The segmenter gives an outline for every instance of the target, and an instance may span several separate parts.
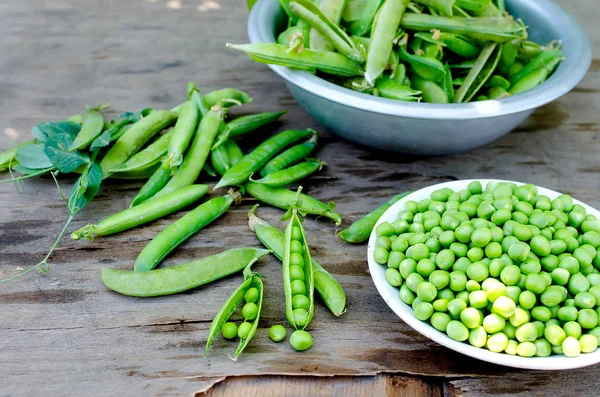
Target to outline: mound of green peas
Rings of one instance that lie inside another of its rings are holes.
[[[394,223],[382,222],[376,229],[377,237],[374,258],[379,264],[388,266],[385,275],[389,284],[399,288],[400,300],[413,308],[415,317],[430,324],[453,339],[495,352],[526,357],[544,357],[563,354],[569,358],[597,350],[600,338],[600,221],[567,195],[561,195],[554,199],[539,194],[535,185],[518,185],[508,182],[489,182],[484,189],[479,181],[473,181],[466,189],[456,192],[449,188],[434,191],[428,199],[407,202]]]

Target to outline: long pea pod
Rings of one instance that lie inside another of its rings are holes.
[[[470,11],[477,13],[482,13],[486,11],[491,4],[491,0],[456,0],[456,5],[462,9]]]
[[[329,21],[336,26],[338,26],[347,7],[347,0],[321,0],[318,8]],[[309,36],[311,38],[309,48],[319,51],[333,51],[334,47],[329,40],[313,27],[310,29]],[[310,21],[302,18],[301,20],[310,25]]]
[[[217,105],[226,108],[234,105],[245,104],[252,102],[252,98],[245,92],[241,90],[232,88],[224,88],[218,90],[212,91],[203,96],[209,109]]]
[[[142,187],[130,205],[130,207],[134,207],[146,201],[152,197],[162,189],[163,189],[170,179],[172,175],[172,171],[170,168],[166,168],[159,166],[149,179],[146,182]]]
[[[546,68],[546,66],[551,65],[555,66],[557,64],[564,58],[563,52],[559,49],[550,49],[542,52],[536,56],[519,71],[511,76],[509,77],[509,81],[514,85],[526,76],[532,73],[533,71]]]
[[[68,151],[72,151],[87,148],[97,137],[101,135],[104,129],[105,120],[101,112],[101,110],[108,108],[108,104],[104,104],[96,107],[92,107],[88,108],[87,112],[82,116],[81,129],[73,141]]]
[[[383,2],[383,0],[367,0],[362,13],[361,18],[353,22],[349,25],[348,30],[351,35],[360,36],[364,36],[371,28],[376,14],[380,6]]]
[[[294,146],[286,150],[267,162],[260,172],[260,175],[264,177],[271,173],[282,170],[304,159],[313,152],[317,145],[317,141],[318,137],[316,132],[311,138],[304,142]]]
[[[215,189],[226,186],[240,185],[247,181],[253,173],[257,171],[282,149],[312,134],[316,134],[314,130],[309,129],[305,130],[290,130],[282,132],[268,139],[255,148],[252,152],[243,157],[240,161],[229,169],[214,188]]]
[[[449,17],[453,17],[453,7],[457,0],[412,0],[416,3],[431,7],[439,12],[445,16]]]
[[[387,78],[381,78],[376,82],[375,89],[377,92],[378,96],[385,98],[400,100],[410,102],[416,102],[420,100],[419,94],[421,94],[421,92],[413,89],[409,86],[400,84],[395,80]]]
[[[455,94],[453,79],[450,66],[446,62],[445,67],[445,69],[446,73],[441,83],[442,87],[444,90],[448,99],[449,104],[453,101]]]
[[[217,173],[222,176],[224,175],[226,171],[243,158],[243,152],[234,141],[227,139],[224,144],[211,151],[211,162]]]
[[[322,167],[327,165],[325,162],[312,159],[308,159],[308,160],[284,169],[270,173],[262,178],[252,182],[254,182],[272,187],[282,187],[304,179],[305,178],[322,169]]]
[[[208,192],[208,185],[191,185],[180,189],[156,201],[148,201],[136,206],[112,215],[104,219],[96,225],[90,224],[83,227],[71,234],[71,238],[74,240],[85,238],[92,239],[97,236],[105,236],[121,232],[141,225],[163,217],[179,210],[195,202]]]
[[[101,169],[105,178],[110,175],[110,170],[114,169],[125,162],[134,154],[149,140],[155,135],[171,124],[177,117],[177,113],[166,111],[155,111],[134,124],[118,139],[108,151],[100,163]]]
[[[391,206],[413,192],[409,191],[396,195],[377,208],[355,222],[349,227],[340,232],[338,235],[344,241],[355,244],[362,243],[368,240],[375,225],[384,212],[388,210]]]
[[[428,80],[422,78],[415,75],[411,80],[412,81],[412,85],[415,89],[420,91],[423,101],[429,103],[438,103],[442,104],[449,103],[449,100],[446,91],[440,85],[435,82]]]
[[[217,219],[226,212],[235,199],[231,196],[227,195],[220,197],[214,198],[202,204],[165,228],[159,233],[146,245],[137,258],[134,267],[134,271],[149,271],[153,269],[171,252],[180,245],[186,241],[200,230]]]
[[[196,129],[200,115],[198,107],[189,99],[182,107],[179,113],[179,117],[168,141],[167,154],[166,158],[163,162],[166,168],[172,168],[177,167],[183,162],[183,155],[188,147]]]
[[[475,57],[479,54],[480,50],[470,38],[458,34],[442,32],[435,30],[434,33],[424,32],[417,32],[414,36],[435,44],[438,44],[447,48],[451,51],[465,58],[471,58]]]
[[[545,50],[544,46],[542,46],[534,42],[530,41],[522,41],[520,45],[518,52],[518,58],[524,60],[530,60],[541,53],[541,52]]]
[[[465,81],[457,91],[454,99],[454,103],[458,103],[467,102],[474,98],[479,91],[493,74],[498,64],[502,50],[502,46],[496,43],[490,42],[485,45],[475,64],[466,77]]]
[[[498,70],[501,74],[506,75],[516,60],[518,55],[520,46],[521,44],[519,40],[514,40],[503,45],[498,65]]]
[[[548,77],[554,67],[553,63],[546,66],[535,70],[522,78],[515,83],[510,90],[508,94],[514,95],[530,90],[534,88],[544,82]],[[556,63],[560,62],[558,59]]]
[[[322,13],[321,10],[308,0],[295,0],[290,3],[290,7],[293,13],[297,15],[305,21],[325,39],[330,42],[333,47],[340,53],[354,61],[360,63],[364,62],[364,58],[348,35],[338,26],[333,22],[329,20],[327,16]],[[311,50],[322,51],[330,51],[326,48],[316,48],[312,47]],[[313,33],[310,34],[313,36],[313,45],[315,41]]]
[[[336,279],[313,258],[311,259],[313,270],[315,289],[325,304],[335,316],[340,316],[345,312],[346,302],[346,297],[343,289]],[[249,227],[265,247],[271,250],[274,255],[282,262],[284,255],[285,236],[282,231],[255,215],[255,211],[258,205],[255,205],[248,214],[249,221],[248,222]]]
[[[116,167],[109,171],[110,173],[136,171],[158,164],[167,152],[168,146],[174,130],[171,130],[159,137],[145,148],[134,155],[124,163],[117,167]]]
[[[155,270],[147,272],[126,271],[107,268],[102,269],[102,280],[109,289],[124,295],[143,297],[150,297],[174,294],[198,287],[240,271],[271,252],[270,250],[253,248],[238,248],[229,250],[188,263]]]
[[[152,176],[161,165],[155,165],[141,170],[130,172],[125,172],[115,173],[108,176],[108,179],[125,180],[147,180],[152,177]]]
[[[443,63],[434,58],[410,54],[407,50],[405,44],[399,47],[399,54],[401,60],[410,64],[413,69],[418,75],[427,80],[438,82],[444,78],[446,71]]]
[[[300,194],[300,199],[296,202],[296,192],[283,188],[274,188],[258,183],[249,181],[244,186],[246,192],[258,200],[278,208],[288,211],[295,202],[297,206],[297,209],[303,213],[326,217],[334,221],[336,225],[340,225],[342,221],[341,215],[335,212],[335,205],[333,202],[326,204],[305,194]]]
[[[206,357],[212,343],[224,325],[230,318],[237,308],[242,302],[247,291],[251,288],[256,288],[258,292],[258,299],[255,303],[257,306],[257,314],[255,318],[251,320],[252,326],[247,337],[241,340],[241,338],[233,358],[235,362],[255,334],[258,327],[264,294],[264,288],[260,276],[252,272],[250,263],[244,270],[244,282],[236,289],[222,306],[217,314],[214,318],[209,329],[209,334],[203,355]]]
[[[492,2],[490,2],[488,6],[483,11],[479,12],[472,11],[473,14],[480,17],[501,17],[504,15],[503,14],[496,5]],[[470,0],[468,1],[475,2],[480,2],[485,4],[488,0]]]
[[[210,150],[214,150],[219,146],[224,143],[227,139],[240,137],[250,132],[252,132],[276,121],[283,115],[288,112],[284,110],[285,111],[273,112],[268,112],[243,116],[230,121],[226,123],[225,127],[218,137],[215,143]]]
[[[262,63],[304,69],[310,68],[317,69],[330,74],[349,77],[362,75],[363,71],[360,64],[340,54],[333,52],[313,51],[306,48],[300,52],[294,51],[288,52],[288,46],[271,43],[257,43],[241,45],[236,45],[228,43],[227,47],[245,52],[254,60]]]
[[[410,0],[385,0],[375,17],[371,35],[371,41],[367,55],[365,75],[365,79],[370,86],[374,86],[376,80],[380,77],[384,70],[393,47],[393,40],[396,35],[401,19]]]

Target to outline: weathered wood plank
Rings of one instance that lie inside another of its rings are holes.
[[[334,237],[335,225],[323,220],[307,219],[306,226],[314,256],[340,280],[348,296],[348,312],[337,320],[320,304],[311,329],[315,342],[313,349],[301,354],[293,352],[288,343],[274,344],[267,339],[267,328],[285,322],[279,263],[273,258],[264,259],[257,268],[265,276],[266,300],[259,332],[237,364],[226,358],[235,346],[218,339],[206,360],[201,355],[210,321],[221,304],[242,279],[239,275],[181,295],[146,300],[124,297],[106,290],[100,279],[101,267],[130,268],[140,250],[155,234],[180,215],[176,214],[133,231],[89,242],[64,241],[51,259],[52,271],[44,276],[33,274],[20,281],[0,286],[0,395],[97,395],[99,390],[105,395],[191,395],[230,375],[373,375],[392,372],[452,378],[447,390],[462,394],[479,395],[538,390],[542,395],[556,389],[555,379],[560,379],[565,394],[577,390],[579,395],[595,393],[596,367],[557,374],[518,371],[489,365],[451,352],[425,339],[397,318],[378,295],[368,274],[364,246],[350,246]],[[187,81],[195,80],[205,91],[230,85],[249,91],[256,101],[232,112],[236,114],[286,108],[290,111],[279,128],[319,128],[294,102],[281,80],[266,67],[252,62],[244,55],[224,49],[225,41],[246,42],[244,6],[236,0],[216,2],[218,9],[208,9],[208,0],[182,1],[179,10],[166,8],[167,1],[91,1],[57,0],[52,2],[9,0],[1,3],[0,92],[0,148],[7,148],[16,134],[22,140],[28,138],[30,127],[41,121],[63,118],[83,110],[83,105],[111,101],[115,113],[147,107],[171,107],[182,101]],[[347,224],[397,192],[458,178],[491,177],[521,180],[570,193],[594,206],[600,206],[597,154],[600,149],[600,126],[596,110],[600,104],[600,60],[596,60],[584,82],[571,94],[539,110],[526,124],[492,145],[464,155],[439,158],[418,158],[370,152],[325,134],[317,157],[327,160],[329,168],[304,183],[307,192],[323,200],[335,200]],[[43,258],[68,215],[51,179],[29,180],[20,194],[10,185],[0,185],[0,277],[7,277]],[[247,201],[179,248],[166,264],[180,263],[237,246],[260,245],[246,226]],[[127,207],[142,183],[108,182],[97,199],[76,218],[73,229]],[[593,3],[559,1],[583,22],[592,38],[600,36],[600,13]],[[259,214],[280,227],[281,210],[260,208]],[[61,180],[67,189],[74,180],[67,178]],[[503,379],[510,379],[510,385],[502,388]],[[595,52],[600,51],[600,42],[594,41]]]

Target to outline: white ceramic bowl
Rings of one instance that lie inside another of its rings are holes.
[[[600,348],[592,353],[581,354],[578,358],[569,358],[565,356],[554,356],[543,358],[538,357],[528,358],[499,353],[495,353],[483,348],[474,347],[467,343],[454,341],[444,333],[438,331],[429,324],[415,318],[411,307],[400,300],[398,288],[389,285],[385,277],[386,267],[377,263],[374,258],[375,245],[377,237],[374,229],[370,237],[368,247],[368,261],[370,273],[378,291],[390,308],[404,321],[414,329],[430,339],[450,349],[477,359],[505,366],[528,369],[543,370],[563,370],[589,366],[600,362]],[[396,220],[398,212],[404,209],[405,203],[410,200],[419,201],[429,197],[433,191],[446,187],[450,188],[456,191],[466,189],[468,184],[475,180],[461,180],[433,185],[414,192],[396,203],[383,214],[376,225],[385,221],[392,222]],[[546,195],[552,199],[560,195],[561,193],[538,186],[538,194]],[[574,203],[582,205],[588,213],[600,218],[600,211],[574,199]],[[489,182],[509,182],[507,181],[478,179],[484,187]],[[522,182],[513,182],[518,185],[522,185]]]

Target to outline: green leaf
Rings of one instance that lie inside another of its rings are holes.
[[[43,169],[33,169],[25,167],[24,166],[20,164],[16,164],[16,165],[12,167],[12,170],[16,171],[25,175],[41,174],[39,173],[41,172],[48,172],[54,170],[54,167],[50,167]]]
[[[89,167],[83,173],[73,186],[69,194],[68,208],[72,214],[75,214],[85,207],[96,195],[99,191],[102,180],[102,171],[100,167],[97,163],[91,163]]]
[[[90,147],[90,151],[93,151],[100,148],[105,147],[109,145],[111,141],[112,132],[112,128],[110,129],[105,131],[98,137],[93,141]]]
[[[39,169],[48,168],[53,166],[52,162],[44,152],[44,144],[30,144],[19,147],[16,152],[16,158],[19,163],[24,167],[32,169]]]
[[[89,163],[89,157],[81,152],[77,150],[69,153],[69,148],[73,142],[74,138],[70,135],[64,133],[55,135],[49,138],[45,145],[44,152],[59,171],[66,174],[72,172],[80,166]]]
[[[75,123],[67,121],[53,121],[51,122],[44,122],[39,124],[32,129],[32,133],[38,140],[42,142],[46,142],[50,138],[55,135],[60,134],[68,134],[74,137],[80,132],[81,126]]]

